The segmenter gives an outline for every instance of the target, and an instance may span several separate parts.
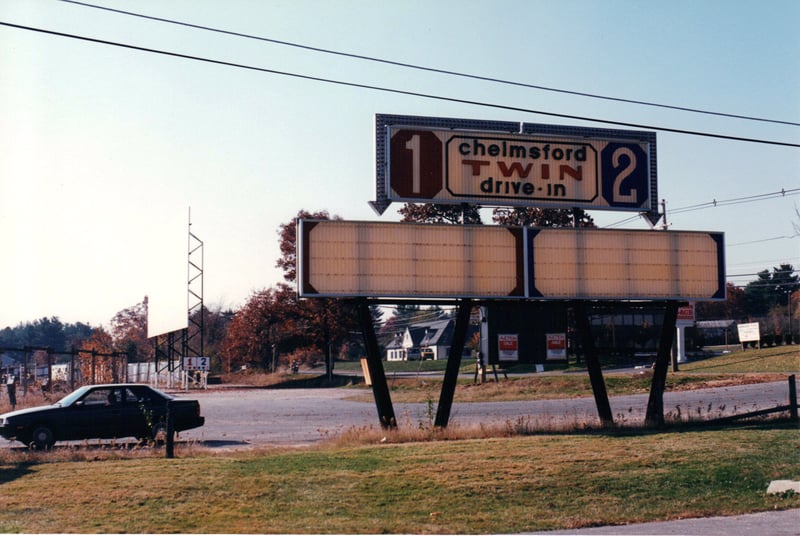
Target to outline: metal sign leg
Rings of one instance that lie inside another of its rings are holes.
[[[677,314],[679,302],[667,302],[665,309],[661,335],[651,386],[645,418],[645,425],[654,428],[660,428],[664,426],[663,395],[666,382],[666,377],[670,362],[670,352],[676,327]]]
[[[465,345],[471,310],[471,300],[465,299],[460,302],[457,314],[452,343],[449,354],[435,421],[435,427],[446,427],[448,423],[458,377],[463,351]]]
[[[379,418],[381,426],[385,428],[396,428],[397,424],[391,400],[378,344],[373,325],[371,312],[367,301],[363,300],[359,302],[358,310],[367,353],[366,359]]]

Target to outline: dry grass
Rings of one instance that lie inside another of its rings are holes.
[[[692,372],[705,372],[717,374],[722,373],[754,374],[773,373],[781,373],[785,374],[800,373],[800,344],[788,345],[742,350],[737,346],[732,347],[729,353],[708,359],[691,362],[682,366],[681,370]]]
[[[589,397],[594,394],[587,374],[552,374],[546,373],[513,376],[476,384],[470,379],[460,379],[456,389],[455,399],[461,402],[489,402]],[[666,391],[676,391],[741,385],[786,380],[786,375],[774,373],[756,374],[713,374],[680,372],[667,375]],[[410,378],[394,378],[388,381],[393,403],[424,403],[429,400],[439,400],[443,380],[438,377],[414,377]],[[612,373],[604,376],[606,386],[609,396],[650,393],[652,373],[649,369],[632,373]],[[354,390],[353,398],[360,401],[368,401],[373,398],[363,385],[358,385],[362,392]]]
[[[174,460],[156,458],[80,461],[0,462],[0,532],[215,533],[513,533],[702,516],[727,515],[800,506],[800,496],[769,496],[764,493],[771,479],[800,477],[796,429],[772,426],[729,430],[711,429],[702,433],[592,434],[561,434],[489,439],[339,447],[328,445],[300,450],[209,455],[183,455]]]
[[[16,401],[17,401],[16,409],[21,409],[50,404],[65,396],[66,392],[51,393],[44,397],[39,389],[30,388],[26,394],[18,385],[17,387]],[[5,385],[0,387],[0,414],[12,411]]]

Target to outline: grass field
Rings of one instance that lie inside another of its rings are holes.
[[[178,459],[122,454],[119,460],[113,451],[38,454],[20,453],[0,461],[0,532],[271,533],[504,533],[717,515],[800,507],[800,495],[769,496],[764,492],[772,479],[800,479],[800,442],[795,425],[774,425],[663,434],[621,435],[565,434],[494,439],[348,447],[324,446],[301,450],[215,455],[196,449],[178,450]]]
[[[737,347],[732,347],[730,352],[717,357],[687,363],[680,366],[681,371],[696,372],[725,373],[789,373],[800,374],[800,345],[777,346],[758,349],[748,349],[743,351]]]
[[[669,432],[623,431],[542,433],[531,435],[507,433],[480,439],[460,439],[457,432],[440,441],[383,442],[377,436],[373,443],[334,441],[303,449],[272,449],[244,452],[219,452],[192,445],[178,447],[175,459],[165,459],[163,450],[81,446],[40,453],[19,449],[0,449],[0,533],[117,533],[509,533],[800,508],[800,494],[766,495],[765,490],[772,479],[800,480],[800,437],[796,423],[780,421],[727,427],[678,427]],[[711,381],[746,381],[782,376],[797,369],[798,354],[779,347],[717,357],[682,366],[679,373],[670,373],[673,388],[687,388]],[[646,372],[641,380],[623,374],[617,387],[614,374],[606,373],[610,391],[640,389],[635,380],[650,388]],[[485,387],[523,395],[522,379],[484,383]],[[533,379],[579,377],[583,374],[534,374]],[[551,390],[567,395],[569,386],[552,382]],[[460,385],[457,397],[482,386]],[[425,391],[412,385],[402,388],[410,393]],[[690,379],[684,383],[675,380],[678,376]]]

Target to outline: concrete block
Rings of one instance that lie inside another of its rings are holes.
[[[800,494],[800,481],[784,480],[775,480],[770,483],[767,490],[767,494],[778,494],[788,492],[794,492]]]

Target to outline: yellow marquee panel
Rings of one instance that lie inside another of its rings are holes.
[[[399,297],[496,297],[522,293],[522,273],[520,269],[521,232],[499,227],[368,222],[329,221],[301,221],[301,295]]]
[[[556,299],[712,299],[719,296],[721,282],[724,290],[721,261],[721,235],[715,233],[578,229],[543,229],[530,233],[531,271],[529,279],[531,296]]]
[[[337,220],[301,220],[298,227],[298,267],[300,296],[430,298],[504,298],[618,300],[712,300],[725,298],[723,234],[692,231],[646,231],[583,229],[513,228],[489,226],[437,225],[387,222],[357,222]]]

